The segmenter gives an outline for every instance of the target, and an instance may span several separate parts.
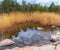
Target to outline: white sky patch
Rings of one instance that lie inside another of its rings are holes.
[[[60,0],[25,0],[26,2],[35,3],[41,3],[43,5],[47,5],[52,3],[53,1],[55,4],[56,5],[60,5]],[[16,0],[20,3],[23,1],[21,0]]]
[[[60,5],[60,0],[36,0],[36,3],[49,3],[53,2],[57,5]]]
[[[36,0],[37,3],[43,2],[47,2],[51,0]]]
[[[60,2],[60,0],[36,0],[36,2]]]

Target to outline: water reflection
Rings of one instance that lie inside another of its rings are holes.
[[[16,43],[22,45],[20,44],[27,45],[42,45],[52,43],[50,42],[51,38],[51,32],[50,31],[46,32],[48,31],[38,30],[34,28],[32,29],[27,28],[27,30],[25,31],[22,30],[19,32],[17,37],[13,36],[13,38],[12,38]]]
[[[60,34],[60,28],[58,27],[55,28],[51,30],[50,28],[46,29],[47,28],[41,27],[44,28],[40,30],[33,28],[34,29],[30,28],[32,29],[28,28],[27,29],[25,32],[22,28],[20,31],[20,33],[19,31],[17,36],[13,35],[14,36],[10,35],[12,36],[12,40],[15,41],[15,44],[14,44],[10,46],[8,46],[0,47],[1,50],[8,47],[8,48],[12,48],[17,46],[21,47],[24,46],[22,47],[27,46],[37,46],[49,44],[52,42],[49,40],[53,39],[50,37],[53,35]],[[60,35],[58,38],[60,41],[60,37],[59,39]],[[52,32],[52,30],[53,30],[53,31]]]

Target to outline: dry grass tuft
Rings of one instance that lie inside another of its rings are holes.
[[[0,15],[0,30],[4,30],[4,28],[7,28],[12,26],[18,23],[22,23],[27,22],[36,23],[37,22],[44,25],[53,25],[60,26],[60,15],[55,13],[43,12],[38,12],[26,13],[21,12],[17,12],[15,13],[5,14],[5,13]]]

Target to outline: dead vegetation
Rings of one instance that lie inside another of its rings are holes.
[[[0,15],[0,30],[4,30],[5,27],[5,29],[18,24],[20,23],[24,23],[28,24],[29,23],[33,23],[36,24],[34,23],[41,25],[39,24],[44,25],[53,25],[60,26],[60,15],[55,13],[43,12],[36,12],[28,13],[24,12],[26,13],[22,12],[16,12],[14,13],[13,11],[12,13],[6,14],[5,13]],[[34,24],[32,24],[32,25],[33,25]]]

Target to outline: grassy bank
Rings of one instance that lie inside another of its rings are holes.
[[[30,13],[24,12],[14,12],[16,13],[12,12],[12,13],[6,14],[7,13],[1,14],[0,15],[0,39],[7,37],[5,38],[11,38],[12,35],[17,35],[17,34],[20,30],[21,28],[25,30],[26,30],[27,27],[31,28],[40,26],[47,28],[44,30],[46,30],[51,27],[47,26],[48,25],[53,25],[60,26],[60,15],[56,13],[44,12],[34,12]],[[45,26],[46,26],[47,27],[45,27]]]
[[[19,12],[13,13],[14,12],[7,14],[5,13],[0,15],[0,31],[3,30],[3,31],[6,30],[6,29],[11,27],[20,23],[20,24],[25,23],[27,24],[30,23],[38,24],[41,25],[39,24],[44,25],[53,25],[60,26],[60,15],[55,13],[43,12],[37,12],[27,13]]]

